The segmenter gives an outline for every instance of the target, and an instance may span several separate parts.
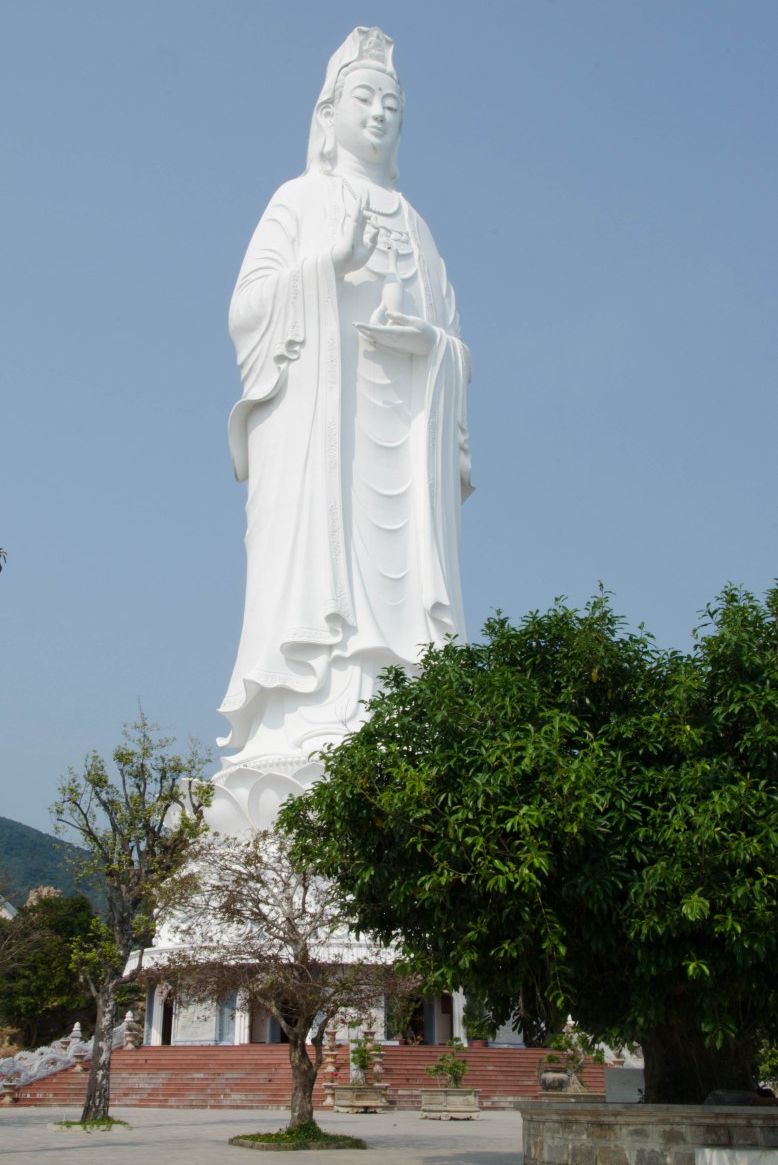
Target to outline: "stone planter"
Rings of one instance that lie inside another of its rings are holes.
[[[576,1103],[545,1101],[522,1103],[524,1165],[695,1165],[695,1152],[704,1149],[765,1149],[778,1147],[778,1107],[747,1106],[703,1106]]]
[[[334,1084],[333,1089],[334,1111],[358,1113],[379,1112],[389,1108],[385,1093],[389,1085],[372,1083],[370,1084]]]
[[[458,1120],[480,1119],[480,1107],[479,1102],[480,1090],[468,1088],[421,1088],[421,1119]]]
[[[538,1061],[538,1078],[541,1091],[553,1093],[567,1092],[571,1090],[572,1080],[572,1075],[562,1063],[550,1063],[546,1061]]]

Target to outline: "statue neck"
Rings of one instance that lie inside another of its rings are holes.
[[[342,177],[369,183],[387,189],[391,189],[390,173],[390,163],[386,161],[371,163],[359,158],[341,146],[338,146],[337,157],[333,172]]]

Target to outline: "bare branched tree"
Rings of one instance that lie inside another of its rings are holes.
[[[189,880],[187,917],[178,919],[173,931],[183,950],[164,965],[164,976],[181,995],[194,1002],[214,1001],[235,990],[248,1006],[260,1006],[274,1018],[288,1039],[292,1081],[290,1129],[313,1119],[313,1088],[322,1063],[325,1029],[340,1015],[365,1015],[385,992],[416,988],[393,969],[391,952],[349,936],[348,922],[329,885],[291,862],[288,841],[275,832],[261,832],[249,839],[208,837],[198,844],[195,867],[181,878]],[[182,887],[170,887],[180,901]]]

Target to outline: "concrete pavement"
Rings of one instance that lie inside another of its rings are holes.
[[[368,1144],[368,1151],[316,1151],[262,1154],[228,1145],[229,1137],[243,1133],[277,1130],[287,1122],[288,1112],[281,1110],[170,1109],[112,1108],[112,1116],[128,1121],[130,1128],[101,1133],[70,1132],[50,1127],[59,1119],[78,1119],[79,1109],[0,1107],[0,1160],[11,1165],[157,1165],[255,1165],[261,1162],[284,1162],[288,1165],[506,1165],[521,1165],[521,1118],[516,1111],[486,1111],[479,1121],[445,1122],[421,1120],[417,1111],[395,1111],[374,1115],[315,1113],[322,1128],[361,1136]]]

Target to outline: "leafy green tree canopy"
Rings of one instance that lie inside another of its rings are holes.
[[[91,995],[74,974],[71,965],[74,944],[87,938],[94,916],[90,904],[83,896],[65,897],[53,891],[45,895],[35,896],[9,920],[0,919],[0,1023],[18,1032],[24,1047],[37,1047],[67,1034],[76,1020],[91,1024],[95,1015]]]
[[[160,738],[143,713],[125,732],[124,742],[113,751],[115,774],[113,780],[103,759],[95,753],[87,759],[82,773],[71,771],[61,785],[53,811],[60,828],[73,829],[87,852],[79,873],[97,880],[105,887],[106,918],[93,921],[88,939],[75,945],[73,964],[95,999],[96,1015],[94,1050],[82,1121],[108,1117],[112,1030],[118,993],[130,954],[150,944],[161,910],[167,902],[166,883],[186,864],[192,843],[205,829],[204,810],[212,798],[212,787],[202,779],[206,758],[193,746],[185,756],[170,751],[172,740]]]
[[[325,754],[328,779],[282,809],[281,824],[295,834],[297,856],[334,881],[362,928],[393,944],[440,986],[461,986],[488,999],[495,1020],[510,1017],[540,1043],[570,1014],[594,1037],[616,1043],[638,1041],[645,1051],[647,1100],[700,1101],[713,1087],[750,1087],[759,1036],[776,1029],[778,828],[778,588],[762,603],[747,592],[729,586],[707,610],[691,653],[658,650],[650,634],[627,632],[603,591],[580,612],[559,601],[546,613],[532,612],[516,627],[500,616],[486,623],[483,643],[426,649],[416,678],[391,669],[361,731]]]

